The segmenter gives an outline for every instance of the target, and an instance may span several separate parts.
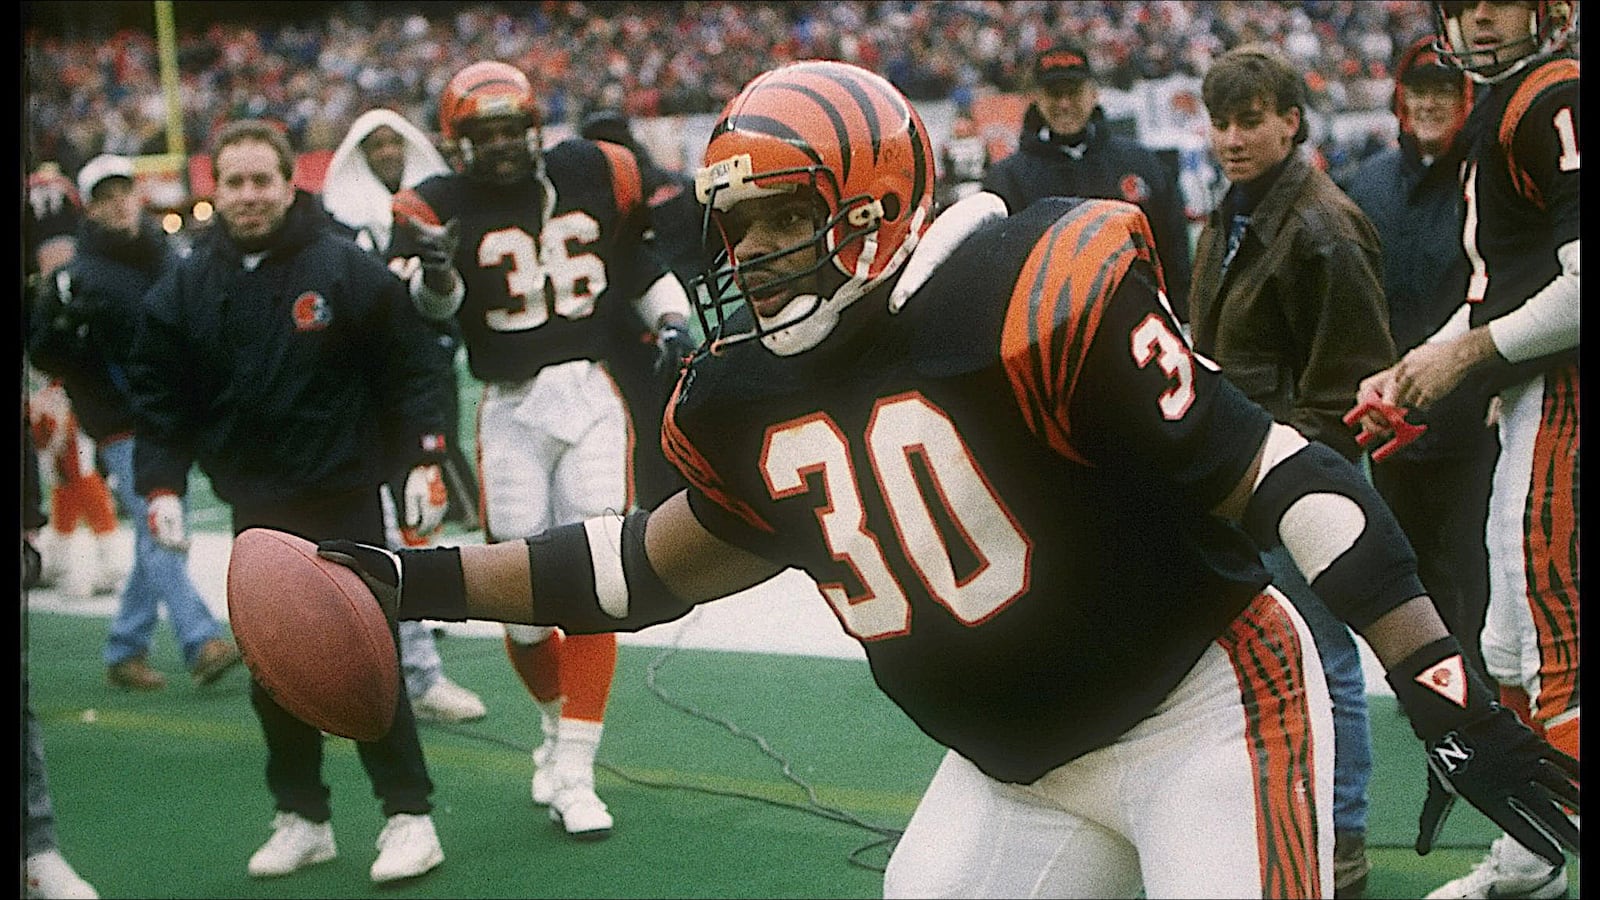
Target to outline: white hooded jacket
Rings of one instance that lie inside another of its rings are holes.
[[[322,192],[322,203],[327,212],[340,223],[357,231],[357,241],[369,250],[381,250],[389,245],[393,224],[391,207],[392,195],[370,169],[359,145],[361,141],[379,127],[386,126],[400,134],[406,145],[401,189],[410,188],[434,175],[448,173],[452,170],[437,149],[423,132],[395,111],[380,108],[365,112],[356,119],[332,156],[325,175]]]

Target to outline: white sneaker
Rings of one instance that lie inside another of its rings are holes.
[[[380,853],[370,869],[370,877],[374,883],[383,883],[420,876],[442,863],[444,856],[431,816],[401,813],[390,816],[375,844]]]
[[[332,860],[337,853],[330,822],[315,823],[293,812],[278,812],[273,820],[274,834],[249,860],[247,869],[250,876],[260,878],[288,875],[308,866]]]
[[[1427,895],[1429,899],[1436,898],[1530,898],[1534,900],[1550,900],[1564,895],[1568,886],[1564,866],[1551,866],[1506,834],[1492,842],[1489,853],[1470,874],[1449,882]]]
[[[568,780],[561,784],[550,803],[549,812],[551,820],[564,828],[568,835],[578,840],[590,841],[603,839],[609,835],[614,822],[606,805],[595,793],[591,782]]]
[[[532,751],[532,760],[535,768],[531,780],[531,796],[534,803],[542,806],[549,805],[560,785],[552,764],[554,751],[554,742],[547,740]]]
[[[27,857],[25,864],[25,897],[44,900],[98,900],[99,895],[94,887],[81,877],[55,848]]]
[[[446,723],[456,723],[474,721],[486,716],[486,706],[478,695],[444,677],[440,677],[436,683],[421,695],[411,702],[415,716],[418,720]]]

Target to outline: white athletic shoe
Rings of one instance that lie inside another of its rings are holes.
[[[401,813],[389,817],[387,823],[377,839],[376,846],[380,853],[370,869],[371,880],[379,884],[422,875],[442,863],[444,856],[431,816]]]
[[[99,895],[95,888],[79,875],[55,848],[26,857],[25,866],[25,897],[43,900],[98,900]]]
[[[1449,882],[1427,895],[1428,900],[1435,898],[1531,898],[1535,900],[1549,900],[1566,895],[1567,881],[1564,866],[1552,866],[1507,835],[1502,835],[1493,842],[1487,855],[1473,871],[1462,877]]]
[[[592,781],[567,780],[560,785],[549,805],[549,812],[551,820],[565,829],[568,835],[578,840],[589,841],[602,839],[609,836],[614,821],[606,805],[594,792]]]
[[[531,798],[535,804],[543,806],[549,805],[559,787],[559,781],[553,767],[554,741],[546,741],[531,751],[534,770],[531,781]]]
[[[475,721],[486,716],[486,706],[478,695],[443,676],[436,683],[421,695],[411,702],[415,716],[418,720],[446,723],[457,723]]]
[[[260,878],[288,875],[308,866],[332,860],[337,853],[330,822],[315,823],[293,812],[278,812],[273,821],[274,833],[264,845],[250,858],[247,869],[250,876]]]

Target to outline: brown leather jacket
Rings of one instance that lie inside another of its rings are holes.
[[[1224,275],[1223,262],[1229,226],[1226,201],[1210,213],[1198,241],[1191,289],[1190,310],[1195,348],[1218,363],[1229,380],[1276,418],[1355,461],[1362,453],[1341,416],[1352,407],[1360,380],[1394,363],[1397,355],[1389,332],[1387,303],[1381,288],[1381,241],[1369,220],[1325,173],[1312,167],[1297,150],[1255,209],[1235,256]]]

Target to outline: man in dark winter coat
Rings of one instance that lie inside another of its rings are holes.
[[[1081,46],[1063,42],[1039,55],[1033,69],[1032,102],[1025,113],[1017,152],[991,165],[983,178],[982,189],[999,195],[1013,214],[1045,195],[1127,200],[1139,205],[1149,219],[1171,303],[1180,320],[1187,321],[1191,257],[1184,203],[1177,184],[1177,172],[1148,149],[1127,138],[1111,134],[1099,103],[1095,75]]]
[[[158,622],[158,608],[164,605],[186,665],[198,684],[213,683],[240,660],[239,653],[190,580],[185,550],[160,546],[145,526],[147,513],[144,497],[134,490],[135,428],[125,369],[143,295],[177,261],[163,232],[142,212],[143,199],[134,179],[133,162],[126,157],[103,155],[90,160],[79,173],[79,194],[87,215],[78,228],[75,258],[60,272],[44,281],[28,345],[33,364],[62,381],[81,428],[94,441],[121,506],[134,524],[134,561],[103,651],[109,683],[130,690],[158,690],[167,680],[145,660]]]
[[[316,198],[291,184],[294,155],[281,131],[266,121],[232,122],[217,136],[213,159],[219,224],[146,297],[129,369],[139,430],[135,459],[136,490],[150,501],[151,526],[159,543],[183,543],[179,498],[192,463],[204,469],[217,496],[231,506],[233,532],[267,526],[314,539],[356,531],[375,544],[385,541],[380,486],[397,467],[435,470],[423,476],[442,481],[444,392],[450,378],[433,346],[433,332],[414,310],[402,282],[357,244],[333,232]],[[267,741],[266,779],[274,802],[273,836],[251,857],[247,869],[252,877],[282,876],[336,857],[328,789],[321,779],[322,732],[289,714],[254,678],[249,695]],[[444,860],[431,816],[430,781],[409,700],[399,692],[392,730],[377,741],[357,743],[357,752],[387,819],[369,875],[379,884],[420,875]]]

